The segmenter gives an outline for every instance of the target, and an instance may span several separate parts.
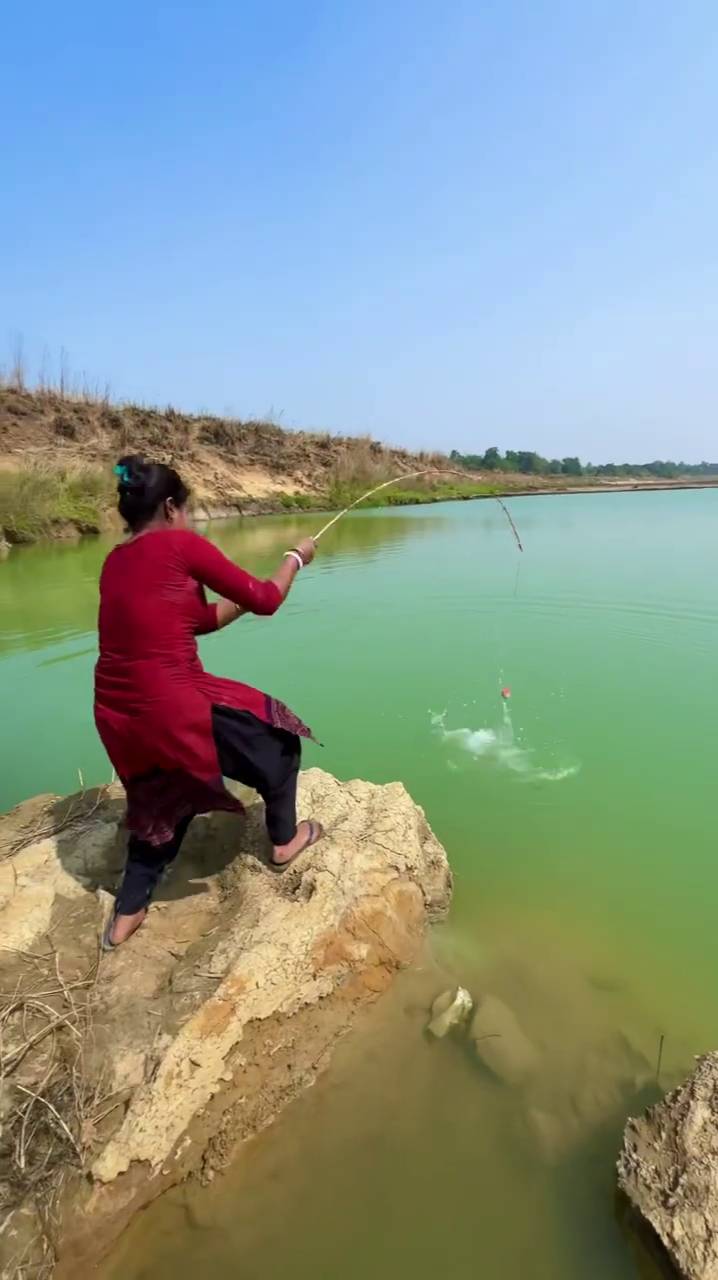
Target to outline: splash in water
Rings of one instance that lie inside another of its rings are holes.
[[[576,774],[579,769],[578,763],[552,769],[545,768],[536,763],[533,750],[521,742],[515,732],[507,698],[501,700],[502,716],[496,728],[464,728],[450,729],[446,727],[446,712],[431,715],[432,727],[444,743],[454,745],[473,756],[487,761],[521,776],[528,781],[561,781]]]

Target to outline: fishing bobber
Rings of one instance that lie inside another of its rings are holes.
[[[505,700],[510,699],[511,695],[511,691],[510,687],[506,686],[501,689],[501,698]]]

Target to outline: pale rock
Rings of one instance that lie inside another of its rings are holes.
[[[458,987],[455,991],[450,989],[439,995],[433,1002],[431,1012],[432,1016],[427,1028],[428,1032],[436,1038],[442,1038],[447,1035],[450,1030],[466,1022],[473,1007],[473,1002],[470,994],[464,987]]]

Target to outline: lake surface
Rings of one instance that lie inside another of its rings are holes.
[[[217,1277],[393,1277],[510,1280],[626,1280],[654,1273],[621,1229],[614,1200],[613,1167],[625,1115],[654,1096],[659,1037],[665,1036],[660,1083],[665,1088],[690,1067],[693,1054],[718,1046],[714,985],[718,960],[716,839],[713,797],[718,739],[718,578],[715,567],[718,491],[528,497],[510,504],[527,549],[521,558],[497,504],[478,502],[353,514],[334,529],[278,617],[246,620],[201,644],[207,667],[269,689],[309,721],[326,747],[307,747],[305,759],[345,777],[404,781],[447,848],[457,879],[452,919],[436,931],[423,965],[404,975],[341,1046],[329,1074],[242,1153],[230,1173],[207,1189],[179,1188],[137,1219],[106,1268],[107,1278],[171,1280],[205,1273]],[[110,776],[90,718],[97,576],[108,543],[16,549],[0,567],[0,809],[42,789],[65,792]],[[496,1084],[457,1039],[430,1044],[424,1036],[427,1004],[452,981],[506,1000],[541,1053],[539,1076],[523,1090]],[[266,574],[290,541],[322,522],[306,516],[212,525],[212,538],[247,567]],[[506,714],[498,692],[504,684],[513,690]]]

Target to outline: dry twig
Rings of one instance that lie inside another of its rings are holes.
[[[94,801],[87,807],[78,809],[86,795],[84,791],[80,793],[77,803],[71,804],[65,814],[55,822],[47,826],[37,828],[15,844],[0,852],[0,857],[11,857],[32,844],[57,835],[68,828],[91,818],[96,812],[108,792],[110,784],[103,784],[98,790]]]
[[[4,1171],[0,1192],[0,1216],[4,1227],[20,1204],[33,1202],[42,1228],[39,1235],[21,1247],[8,1273],[14,1276],[50,1277],[55,1254],[53,1242],[55,1209],[62,1183],[71,1169],[83,1169],[88,1148],[94,1139],[97,1124],[115,1108],[107,1105],[111,1095],[100,1096],[100,1083],[92,1087],[86,1075],[86,1050],[91,1037],[96,975],[91,971],[80,977],[66,977],[54,945],[42,963],[23,970],[14,990],[0,994],[0,1083],[8,1100],[0,1140],[0,1163]]]

